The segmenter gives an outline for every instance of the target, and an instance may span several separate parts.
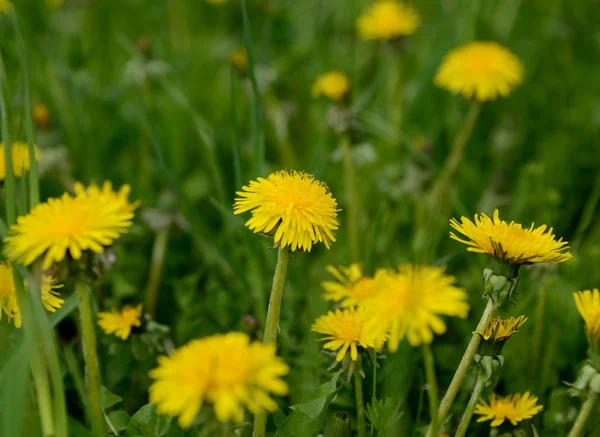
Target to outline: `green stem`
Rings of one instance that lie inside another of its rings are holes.
[[[169,235],[168,227],[165,227],[157,232],[153,246],[151,262],[145,304],[146,313],[155,318],[156,307],[158,298],[159,287],[160,285],[165,256],[167,251],[167,246]]]
[[[572,428],[569,433],[568,437],[581,437],[584,426],[593,408],[596,397],[596,393],[590,392],[578,415]]]
[[[481,339],[477,334],[474,333],[465,351],[453,378],[439,406],[438,417],[439,422],[442,423],[446,417],[461,386],[468,369],[473,360],[479,346]],[[478,331],[483,330],[488,323],[496,309],[496,306],[491,299],[489,299],[476,330]],[[426,437],[432,437],[431,430],[431,426]]]
[[[372,405],[373,407],[377,399],[376,397],[377,381],[377,353],[375,349],[376,348],[372,348],[372,357],[373,369],[372,392]],[[371,420],[370,427],[370,433],[372,437],[374,433],[374,425],[372,421]]]
[[[281,305],[285,280],[290,252],[288,247],[278,249],[278,256],[268,308],[263,343],[267,345],[275,345],[277,339],[279,324]],[[265,412],[260,412],[255,415],[253,433],[253,437],[265,437],[266,433],[266,425],[267,417]]]
[[[359,356],[355,364],[354,371],[353,371],[355,390],[356,409],[357,421],[357,437],[365,437],[366,431],[365,412],[363,395],[362,378],[362,374],[361,357]]]
[[[358,238],[358,193],[356,185],[356,179],[352,157],[352,151],[349,137],[345,134],[342,138],[344,173],[344,183],[346,192],[345,194],[347,205],[348,237],[351,257],[353,262],[360,262],[360,250]]]
[[[104,422],[101,404],[101,388],[100,371],[97,353],[96,336],[95,327],[88,287],[81,279],[76,284],[76,291],[79,302],[80,325],[81,332],[84,358],[86,369],[86,382],[88,394],[88,412],[92,430],[92,437],[102,437],[104,434]]]
[[[429,344],[423,344],[423,356],[425,371],[428,394],[429,406],[431,422],[429,433],[433,436],[438,437],[440,426],[440,421],[437,414],[438,406],[438,389],[435,371],[433,354]]]
[[[234,67],[231,67],[230,84],[230,104],[232,136],[232,154],[234,174],[234,179],[236,190],[242,187],[242,172],[240,146],[240,137],[239,126],[237,118],[237,89],[236,85],[237,73]]]
[[[0,119],[2,135],[2,140],[4,144],[5,172],[5,179],[4,183],[7,224],[9,227],[16,222],[16,194],[15,179],[12,162],[12,155],[11,151],[12,145],[8,124],[8,116],[5,98],[5,81],[6,77],[2,55],[0,54]]]
[[[469,402],[456,432],[455,437],[464,437],[469,426],[470,422],[475,410],[476,405],[480,397],[484,387],[484,377],[480,374],[477,379],[476,383],[470,398]]]

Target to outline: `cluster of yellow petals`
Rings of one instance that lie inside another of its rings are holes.
[[[289,372],[289,368],[282,359],[276,356],[275,347],[257,342],[251,343],[247,334],[237,333],[215,335],[201,339],[194,340],[175,351],[172,355],[159,357],[159,366],[150,372],[150,377],[155,380],[149,389],[150,399],[160,413],[178,417],[180,426],[189,427],[203,405],[208,402],[213,405],[217,419],[222,422],[234,421],[241,422],[244,416],[243,411],[244,406],[253,413],[261,411],[276,411],[277,403],[270,397],[271,393],[282,396],[287,394],[288,386],[281,378]]]
[[[514,426],[523,420],[530,419],[538,413],[543,410],[543,406],[537,404],[538,398],[527,392],[524,395],[518,394],[505,397],[500,397],[495,394],[490,395],[489,404],[482,400],[476,407],[475,414],[483,416],[478,418],[477,422],[492,420],[491,426],[496,427],[508,420]]]
[[[312,86],[312,97],[316,98],[324,96],[333,101],[338,102],[344,99],[347,95],[350,89],[350,83],[347,77],[344,73],[337,71],[331,71],[318,77]]]
[[[474,223],[465,217],[461,217],[461,223],[454,219],[450,221],[451,227],[465,236],[467,240],[462,239],[452,232],[450,234],[451,238],[467,245],[469,251],[488,254],[500,260],[506,261],[512,264],[553,263],[563,262],[573,257],[568,250],[568,242],[561,239],[556,240],[552,229],[544,225],[534,229],[533,223],[529,229],[517,223],[513,222],[508,223],[500,219],[498,210],[496,208],[492,219],[483,213],[481,215],[476,214]]]
[[[84,251],[90,250],[100,253],[131,226],[134,212],[139,203],[129,203],[127,198],[131,188],[126,184],[117,192],[113,191],[111,183],[106,181],[101,188],[95,185],[86,188],[79,184],[75,186],[76,194],[73,196],[66,193],[61,198],[52,198],[36,206],[25,216],[19,217],[16,224],[10,227],[10,234],[5,240],[4,254],[11,260],[28,265],[44,254],[43,268],[47,269],[55,262],[61,262],[68,252],[73,259],[80,259]]]
[[[16,328],[22,327],[22,318],[20,309],[18,303],[12,268],[10,264],[6,262],[0,262],[0,321],[4,312],[8,318],[9,322],[13,322]],[[49,276],[44,276],[41,289],[41,299],[44,306],[49,312],[54,312],[61,307],[64,302],[56,290],[62,287],[62,285],[54,285],[55,279]],[[24,281],[25,290],[28,282]]]
[[[326,270],[335,277],[337,281],[325,281],[321,285],[325,291],[324,299],[339,302],[342,307],[352,307],[363,304],[366,301],[375,297],[378,291],[377,282],[376,278],[363,276],[363,270],[362,265],[358,263],[354,263],[347,267],[343,266],[335,267],[327,265]],[[381,270],[375,275],[379,276],[383,273]]]
[[[598,289],[594,289],[592,290],[586,290],[577,292],[573,294],[577,309],[584,321],[586,333],[591,344],[600,343],[600,293]]]
[[[30,166],[30,161],[28,144],[21,142],[16,142],[12,144],[11,151],[11,156],[13,172],[16,177],[20,177],[24,172],[29,170]],[[6,176],[5,144],[0,143],[0,180],[4,180]],[[35,157],[36,161],[40,161],[40,152],[38,146],[34,145]]]
[[[392,0],[378,0],[373,2],[369,8],[357,19],[356,24],[360,37],[364,40],[378,40],[387,41],[401,36],[413,34],[417,28],[421,25],[421,19],[417,11],[411,6],[404,3]]]
[[[322,346],[326,349],[334,351],[338,351],[336,359],[339,363],[346,355],[349,348],[352,361],[356,361],[358,357],[358,347],[367,348],[381,348],[386,340],[387,327],[379,324],[370,323],[370,316],[365,312],[364,308],[350,308],[348,309],[331,311],[327,314],[320,317],[316,321],[312,326],[312,331],[327,335],[322,340],[327,342]]]
[[[497,342],[504,342],[518,332],[518,330],[528,319],[522,315],[516,318],[511,317],[504,319],[497,317],[491,319],[485,328],[481,331],[475,331],[474,334],[478,334],[483,340],[487,340],[491,339]]]
[[[10,1],[6,0],[0,0],[0,14],[6,14],[10,12],[12,8],[12,4]]]
[[[114,309],[110,312],[98,312],[98,324],[106,334],[113,334],[125,341],[129,336],[133,327],[137,327],[141,326],[142,304],[135,306],[126,305],[120,312]]]
[[[316,180],[308,173],[292,171],[279,171],[270,175],[266,179],[260,178],[246,186],[236,193],[239,197],[235,199],[234,208],[234,214],[240,214],[247,211],[252,210],[252,216],[245,224],[256,233],[274,234],[274,243],[282,248],[288,247],[292,251],[299,250],[310,251],[314,243],[323,242],[328,249],[335,240],[333,232],[339,225],[337,218],[337,203],[324,183]]]
[[[518,85],[523,81],[524,68],[519,58],[507,49],[496,42],[472,42],[454,49],[447,54],[436,74],[434,81],[437,86],[444,88],[455,94],[461,94],[468,99],[474,99],[480,102],[494,100],[499,96],[507,96]]]

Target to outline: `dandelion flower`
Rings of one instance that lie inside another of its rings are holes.
[[[455,94],[461,94],[468,99],[473,98],[479,102],[494,100],[499,96],[507,96],[518,85],[523,81],[524,68],[518,57],[504,47],[494,42],[472,42],[452,50],[445,58],[434,79],[435,84]]]
[[[476,407],[475,414],[481,415],[477,422],[492,420],[491,426],[496,427],[508,420],[514,427],[523,420],[530,419],[544,409],[542,405],[536,405],[538,398],[527,392],[523,395],[517,394],[505,397],[499,397],[495,394],[491,394],[489,404],[482,400]]]
[[[288,393],[287,384],[280,378],[290,372],[289,368],[276,354],[275,347],[257,342],[251,343],[247,334],[237,333],[215,335],[201,339],[194,340],[177,350],[170,356],[163,356],[158,359],[159,366],[150,372],[150,377],[155,380],[149,390],[150,401],[157,406],[158,413],[179,416],[180,427],[189,427],[205,402],[213,405],[217,419],[222,422],[234,421],[242,422],[244,406],[254,414],[261,411],[276,411],[277,405],[270,394],[282,396]]]
[[[241,73],[246,73],[248,69],[248,60],[247,53],[245,48],[240,48],[231,53],[230,58],[230,64]]]
[[[133,327],[138,327],[142,325],[140,320],[143,304],[135,306],[126,305],[119,313],[115,308],[110,312],[102,312],[98,313],[98,324],[107,335],[113,334],[123,340],[127,339]]]
[[[480,347],[480,354],[485,355],[496,356],[501,354],[504,343],[511,337],[517,333],[519,328],[527,321],[526,317],[522,315],[516,318],[512,317],[505,319],[497,317],[491,319],[483,330],[472,332],[475,334],[479,335],[482,340],[482,344]]]
[[[415,9],[411,6],[400,2],[389,0],[380,0],[374,2],[363,15],[357,19],[356,24],[360,37],[364,40],[380,40],[387,41],[401,36],[413,34],[421,23],[421,18]]]
[[[252,218],[245,223],[252,231],[273,235],[275,244],[283,248],[288,247],[293,251],[297,249],[310,251],[314,243],[323,242],[328,249],[331,243],[335,241],[333,231],[337,229],[339,224],[337,220],[337,203],[324,183],[316,180],[310,175],[304,172],[288,171],[280,171],[269,175],[267,179],[259,178],[246,186],[236,193],[239,197],[235,199],[234,214],[238,214],[252,210]]]
[[[336,302],[341,302],[341,307],[353,307],[361,304],[370,299],[375,297],[379,289],[377,286],[377,279],[383,274],[383,270],[378,271],[375,278],[367,277],[363,277],[362,264],[354,263],[347,267],[341,266],[337,268],[332,266],[325,267],[327,271],[334,276],[337,281],[326,281],[321,284],[325,291],[324,299]]]
[[[11,11],[12,7],[12,3],[10,1],[6,0],[0,0],[0,14],[7,14]]]
[[[386,337],[386,329],[376,325],[368,323],[369,319],[363,308],[353,308],[351,309],[339,310],[331,311],[326,315],[319,317],[312,326],[312,331],[327,335],[322,340],[327,342],[322,346],[326,349],[334,351],[338,351],[336,358],[338,362],[343,360],[349,348],[352,361],[356,361],[358,357],[358,346],[365,348],[371,347],[376,348],[382,347]]]
[[[446,330],[446,325],[440,316],[445,315],[466,318],[469,308],[467,301],[467,293],[463,290],[454,286],[455,278],[444,273],[444,267],[439,267],[400,265],[396,274],[387,273],[381,280],[380,285],[381,289],[376,298],[365,303],[365,307],[371,316],[372,323],[388,323],[390,328],[388,347],[393,352],[397,350],[399,342],[406,337],[412,346],[431,343],[433,339],[433,334],[443,334]]]
[[[590,345],[596,345],[597,343],[600,349],[600,293],[598,289],[591,290],[586,290],[573,293],[574,298],[577,309],[584,321],[586,333],[587,334]]]
[[[47,269],[55,262],[62,262],[68,250],[73,259],[80,259],[84,251],[89,250],[100,253],[131,226],[135,208],[138,203],[130,204],[127,199],[129,187],[125,185],[116,193],[109,189],[110,185],[105,184],[102,190],[93,185],[85,191],[79,184],[76,188],[79,194],[75,197],[65,193],[61,198],[50,198],[47,202],[39,204],[26,215],[18,218],[16,225],[11,226],[9,236],[5,238],[4,254],[11,260],[28,265],[44,254],[43,268]]]
[[[40,103],[35,103],[32,109],[32,117],[35,123],[36,127],[43,129],[47,128],[50,124],[51,117],[49,109],[45,105]]]
[[[13,277],[13,273],[11,265],[6,262],[0,262],[0,320],[3,312],[7,315],[10,323],[11,319],[17,328],[22,327],[22,319],[20,309],[17,300],[17,294]],[[54,285],[55,280],[51,277],[44,275],[41,290],[41,298],[44,306],[49,312],[54,312],[61,307],[64,301],[55,290],[62,287],[62,285]],[[28,283],[24,280],[24,284],[26,291]]]
[[[450,237],[468,246],[467,251],[487,254],[495,258],[513,264],[528,264],[544,262],[549,263],[558,263],[566,261],[572,257],[568,250],[568,242],[561,239],[556,240],[551,229],[544,225],[534,229],[534,224],[528,229],[515,222],[508,223],[499,219],[499,210],[495,209],[492,219],[485,214],[475,215],[475,224],[465,217],[461,217],[461,223],[454,219],[450,221],[450,226],[469,239],[463,240],[451,232]]]
[[[24,171],[28,171],[30,167],[29,151],[27,143],[21,142],[14,142],[11,148],[12,165],[14,174],[16,177],[20,177]],[[0,143],[0,180],[4,180],[6,175],[4,143]],[[34,147],[36,161],[40,161],[40,153],[36,144]]]
[[[318,77],[312,87],[312,94],[313,98],[324,96],[336,102],[343,100],[347,95],[350,89],[350,82],[344,73],[337,71],[331,71]]]

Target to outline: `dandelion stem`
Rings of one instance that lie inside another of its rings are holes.
[[[350,140],[348,136],[344,135],[342,139],[344,170],[344,183],[346,192],[345,195],[347,204],[348,224],[348,234],[351,258],[353,262],[359,261],[360,251],[358,239],[358,197],[354,167],[352,160],[352,154]]]
[[[464,437],[468,428],[475,409],[477,403],[480,397],[484,387],[484,379],[481,373],[478,377],[465,412],[464,412],[460,423],[456,432],[455,437]]]
[[[97,351],[95,328],[88,287],[81,279],[76,284],[76,291],[79,301],[80,327],[81,331],[83,351],[86,368],[85,376],[88,394],[88,415],[91,425],[93,437],[102,437],[104,434],[104,420],[101,405],[101,387],[100,372]]]
[[[361,357],[359,356],[355,364],[355,367],[353,372],[355,389],[356,408],[357,422],[357,437],[365,437],[366,430],[364,402],[363,397],[362,374]]]
[[[290,251],[287,246],[283,248],[279,248],[278,256],[268,308],[264,334],[263,343],[267,345],[275,345],[277,339],[281,306],[283,291],[289,258]],[[253,437],[265,437],[266,433],[266,422],[267,418],[265,412],[260,412],[255,415],[253,433]]]
[[[453,378],[439,406],[438,417],[439,422],[442,423],[446,417],[461,386],[468,369],[473,360],[479,346],[481,339],[477,334],[474,333],[465,351]],[[483,330],[488,323],[496,309],[497,308],[492,299],[489,299],[476,330],[479,331]],[[433,437],[431,425],[426,437]]]
[[[146,298],[146,312],[154,319],[158,297],[158,293],[160,284],[169,235],[168,227],[163,228],[158,231],[153,245],[151,262],[147,289]]]
[[[438,437],[439,433],[440,421],[437,414],[438,406],[438,389],[435,371],[433,354],[429,344],[423,344],[423,359],[424,363],[427,387],[431,422],[429,433],[432,436]]]
[[[577,437],[581,436],[586,422],[593,408],[596,398],[596,393],[590,392],[578,415],[572,428],[569,433],[568,437]]]

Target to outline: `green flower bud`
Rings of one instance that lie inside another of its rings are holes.
[[[324,437],[352,437],[351,428],[351,422],[350,418],[348,414],[341,412],[337,412],[329,421],[325,429]]]
[[[574,388],[578,390],[586,390],[591,383],[594,378],[600,375],[596,369],[590,365],[586,364],[581,369],[577,379],[573,384],[569,384]]]

